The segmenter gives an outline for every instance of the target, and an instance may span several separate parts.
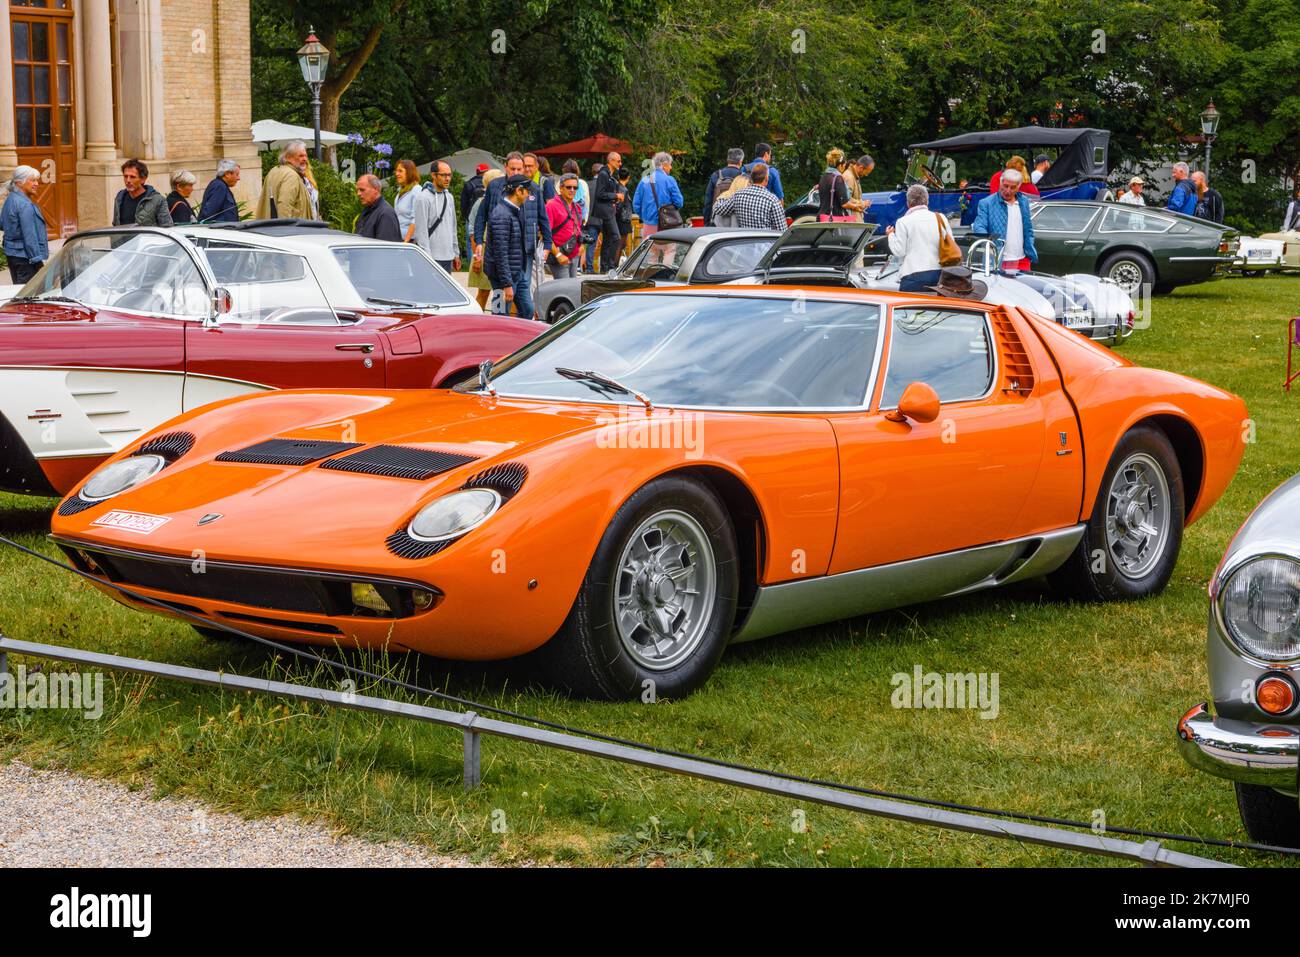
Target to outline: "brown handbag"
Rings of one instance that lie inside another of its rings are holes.
[[[962,254],[952,234],[947,219],[942,214],[934,213],[938,226],[940,239],[939,246],[939,260],[941,267],[960,265],[963,260]]]

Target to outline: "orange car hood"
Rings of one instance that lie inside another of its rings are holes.
[[[334,550],[358,530],[394,526],[436,497],[462,485],[469,477],[494,464],[511,461],[540,446],[575,441],[581,447],[595,442],[589,434],[619,413],[614,406],[544,402],[414,390],[356,393],[291,390],[205,407],[193,450],[145,483],[88,512],[53,520],[55,535],[183,555],[202,549],[226,559],[266,561],[276,550],[270,541],[282,540],[295,556],[311,556],[314,567],[348,567],[348,560],[335,562]],[[284,437],[421,447],[476,456],[476,460],[424,481],[320,469],[317,462],[302,467],[212,461],[221,452],[238,450],[273,437]],[[147,534],[91,524],[110,509],[167,517],[169,521]],[[164,431],[184,431],[191,414],[169,423]],[[213,513],[222,517],[200,527],[198,520]],[[304,408],[316,414],[304,428]],[[312,515],[329,516],[327,521],[313,522]],[[547,453],[567,457],[562,449]]]

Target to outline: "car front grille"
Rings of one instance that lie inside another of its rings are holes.
[[[124,588],[143,588],[192,599],[216,601],[286,612],[341,617],[405,618],[435,606],[441,597],[436,588],[413,583],[253,566],[231,565],[208,561],[196,567],[189,559],[169,559],[60,541],[59,545],[80,570]],[[372,585],[389,608],[388,614],[354,605],[352,583]]]

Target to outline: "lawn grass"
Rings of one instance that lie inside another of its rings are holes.
[[[1135,604],[1071,607],[1036,583],[864,618],[753,643],[730,651],[705,689],[688,700],[651,706],[573,701],[525,687],[516,668],[455,666],[402,657],[370,663],[490,703],[563,723],[768,768],[939,799],[1091,821],[1100,810],[1108,824],[1244,840],[1230,784],[1190,770],[1174,751],[1173,722],[1187,707],[1208,696],[1204,661],[1205,587],[1229,538],[1259,498],[1298,468],[1295,401],[1282,393],[1283,331],[1300,278],[1228,279],[1157,299],[1151,325],[1121,349],[1130,359],[1202,378],[1245,396],[1257,431],[1237,478],[1206,518],[1188,530],[1173,581],[1162,596]],[[460,733],[410,722],[128,676],[107,675],[105,716],[97,722],[57,710],[0,714],[0,757],[63,766],[252,815],[297,812],[367,838],[403,838],[478,857],[591,864],[932,865],[1074,865],[1104,863],[1099,858],[874,819],[492,738],[483,741],[484,785],[469,796],[462,792]],[[287,663],[258,647],[205,640],[183,625],[130,612],[69,576],[8,549],[0,549],[0,630],[11,637],[253,674],[282,675]],[[1001,708],[996,720],[982,720],[975,711],[893,709],[890,676],[919,664],[931,672],[999,672]],[[0,496],[0,533],[55,555],[44,537],[51,501]],[[1273,865],[1277,858],[1170,845],[1237,863]],[[791,828],[800,809],[808,830]]]

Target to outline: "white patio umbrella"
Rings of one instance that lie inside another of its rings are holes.
[[[272,120],[259,120],[252,124],[252,138],[263,150],[277,150],[294,140],[303,140],[310,150],[314,145],[315,136],[313,128],[300,127]],[[321,130],[321,142],[323,147],[336,146],[347,142],[347,135],[325,130]]]
[[[504,160],[485,150],[477,148],[469,147],[458,151],[450,155],[438,158],[439,161],[448,163],[454,172],[458,173],[464,178],[468,179],[474,175],[479,164],[486,164],[491,168],[504,169]],[[432,168],[432,162],[417,166],[417,171],[423,176],[427,176]]]

